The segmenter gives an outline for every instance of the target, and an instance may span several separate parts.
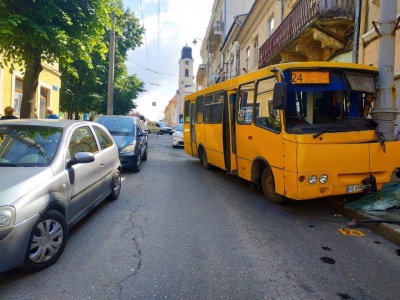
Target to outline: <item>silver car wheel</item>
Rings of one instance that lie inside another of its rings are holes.
[[[111,193],[107,198],[107,199],[112,201],[117,199],[119,196],[121,189],[121,178],[120,171],[118,170],[116,170],[113,177],[111,184],[111,188],[112,192]]]
[[[54,257],[57,253],[63,244],[64,231],[60,223],[53,219],[47,219],[38,223],[35,230],[31,243],[29,258],[32,262],[37,263],[42,263],[47,261]]]

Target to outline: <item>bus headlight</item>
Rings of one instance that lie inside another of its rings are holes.
[[[316,175],[312,175],[308,178],[308,182],[311,184],[315,184],[318,180],[317,176]]]
[[[324,174],[320,176],[319,181],[322,185],[323,184],[327,183],[328,179],[328,175],[326,174]]]

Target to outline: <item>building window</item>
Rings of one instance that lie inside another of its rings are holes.
[[[274,20],[274,16],[272,15],[273,16],[269,19],[268,24],[268,29],[269,35],[270,37],[273,33],[275,28]]]
[[[256,39],[254,41],[254,66],[257,67],[258,65],[258,58],[259,52],[258,41],[258,37],[256,37]]]
[[[250,52],[250,48],[249,46],[246,50],[245,64],[245,68],[248,72],[249,70],[249,66]]]
[[[232,57],[232,60],[230,62],[230,69],[229,78],[233,78],[235,75],[234,59]]]
[[[240,51],[239,48],[236,52],[236,76],[240,75]]]
[[[189,77],[189,70],[187,69],[185,69],[185,77]]]
[[[41,87],[40,90],[40,97],[39,112],[40,118],[44,118],[46,117],[45,112],[45,108],[49,106],[50,106],[50,90],[44,87]]]
[[[22,103],[23,87],[23,80],[20,78],[16,77],[15,80],[15,87],[13,101],[14,114],[16,115],[20,115],[21,103]]]

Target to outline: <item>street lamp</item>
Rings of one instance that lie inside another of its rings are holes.
[[[193,38],[195,39],[191,42],[196,46],[197,42],[197,40],[204,41],[202,39],[198,38]]]

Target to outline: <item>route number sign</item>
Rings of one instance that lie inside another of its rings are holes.
[[[329,84],[330,82],[329,72],[328,71],[324,72],[318,71],[292,71],[291,76],[291,82],[294,84]]]

